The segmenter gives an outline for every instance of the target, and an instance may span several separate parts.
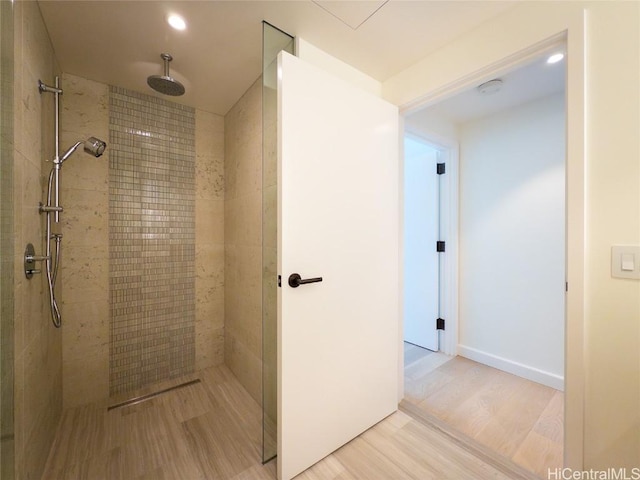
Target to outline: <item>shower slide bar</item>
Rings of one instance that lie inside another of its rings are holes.
[[[101,157],[106,147],[106,143],[94,137],[76,143],[60,157],[59,140],[59,118],[60,106],[59,97],[63,92],[59,83],[59,77],[55,76],[55,86],[48,86],[38,79],[38,89],[40,93],[53,93],[55,98],[54,118],[55,124],[55,156],[52,161],[53,165],[48,179],[47,188],[46,205],[40,203],[38,212],[46,214],[45,248],[45,255],[36,255],[33,245],[29,243],[26,249],[24,259],[25,276],[29,279],[36,273],[42,273],[34,267],[34,261],[45,261],[45,270],[47,278],[51,315],[53,324],[57,328],[61,327],[62,320],[55,293],[55,288],[61,252],[62,233],[52,233],[52,213],[55,224],[60,222],[60,214],[64,209],[59,203],[60,192],[59,187],[60,172],[62,164],[69,158],[80,145],[84,145],[84,151],[96,157]],[[55,254],[52,253],[52,239],[55,244]]]

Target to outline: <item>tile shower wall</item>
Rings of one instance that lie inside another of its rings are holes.
[[[116,87],[110,87],[110,162],[109,185],[110,287],[110,393],[115,394],[135,390],[150,384],[193,372],[195,367],[195,113],[193,108]]]
[[[224,259],[225,232],[224,227],[224,117],[200,110],[196,110],[196,191],[195,209],[196,229],[195,233],[196,243],[196,370],[224,363],[225,308],[224,297],[225,282]]]
[[[13,4],[9,2],[0,2],[0,272],[0,348],[0,479],[13,480],[15,471],[14,458],[15,454],[14,407],[14,307],[14,216],[13,212],[14,200],[13,170],[14,134],[14,110],[13,101],[14,73]]]
[[[262,372],[262,164],[262,80],[260,77],[225,116],[225,333],[225,362],[246,389],[258,403],[262,404],[261,376]]]
[[[65,325],[63,329],[63,358],[64,408],[105,400],[109,397],[109,162],[112,149],[109,139],[109,86],[65,73],[62,78],[64,93],[62,100],[61,143],[65,146],[92,135],[105,140],[109,144],[103,156],[97,159],[78,153],[83,157],[65,163],[64,182],[61,195],[65,210],[63,225],[65,246],[60,295]],[[196,109],[195,114],[195,365],[197,370],[223,363],[224,311],[224,220],[223,215],[224,119],[220,116]]]
[[[108,222],[108,178],[111,149],[109,144],[102,157],[93,158],[78,150],[64,165],[61,177],[61,204],[65,209],[61,216],[62,250],[58,292],[63,321],[63,404],[65,408],[106,398],[108,394],[109,355]],[[63,149],[92,135],[108,142],[109,127],[108,118],[108,85],[64,73],[60,79],[64,93],[61,98],[60,130],[60,142]]]
[[[38,212],[38,203],[43,200],[43,184],[52,163],[43,161],[54,157],[53,95],[38,93],[37,82],[39,78],[48,83],[53,83],[56,70],[54,52],[37,4],[30,1],[16,1],[14,5],[14,160],[13,183],[14,225],[15,243],[13,265],[14,270],[15,418],[15,466],[17,479],[35,479],[41,476],[62,410],[62,377],[61,330],[54,328],[51,322],[44,275],[36,275],[30,280],[26,279],[22,268],[25,243],[32,242],[38,254],[43,252],[43,219]]]

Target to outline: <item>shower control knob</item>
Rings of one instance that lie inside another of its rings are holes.
[[[34,268],[36,261],[44,261],[49,259],[50,257],[35,254],[35,250],[33,244],[28,243],[25,250],[24,259],[24,269],[26,278],[28,279],[32,278],[33,274],[37,273],[41,273],[41,271]]]

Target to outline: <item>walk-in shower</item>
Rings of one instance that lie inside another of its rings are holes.
[[[60,259],[62,234],[52,232],[52,213],[56,224],[58,223],[63,209],[59,202],[59,196],[60,192],[59,185],[61,166],[75,151],[80,145],[84,145],[84,152],[100,158],[106,147],[106,143],[94,137],[79,141],[65,151],[63,155],[59,156],[59,97],[63,92],[59,85],[59,78],[55,78],[55,86],[49,86],[38,80],[38,86],[39,92],[53,93],[55,97],[55,155],[52,161],[53,165],[49,175],[46,199],[46,204],[40,204],[39,213],[46,213],[45,250],[45,255],[36,255],[34,246],[30,243],[26,246],[24,265],[26,278],[30,279],[36,273],[41,271],[34,268],[36,261],[45,261],[45,271],[47,278],[51,313],[53,324],[57,329],[61,326],[61,315],[55,295],[55,287]],[[51,240],[55,241],[55,254],[52,255]]]

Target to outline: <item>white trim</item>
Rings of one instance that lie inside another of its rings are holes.
[[[461,92],[472,88],[486,81],[518,68],[541,55],[554,50],[561,45],[566,45],[566,32],[563,31],[501,60],[462,77],[400,106],[400,112],[405,115],[410,114],[454,96]]]
[[[403,115],[399,115],[398,150],[399,148],[398,163],[399,172],[398,177],[398,281],[398,346],[398,404],[403,400],[404,396],[404,303],[403,299],[404,291],[404,136],[405,124]]]
[[[532,367],[501,357],[497,356],[464,345],[458,344],[458,354],[461,356],[489,366],[518,376],[559,390],[564,392],[564,377]]]

